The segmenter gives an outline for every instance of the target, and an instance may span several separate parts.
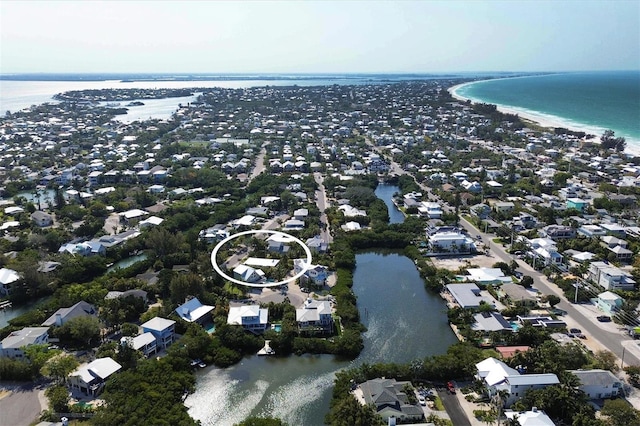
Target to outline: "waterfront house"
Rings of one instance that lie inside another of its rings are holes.
[[[0,357],[5,357],[13,359],[23,359],[25,355],[23,348],[36,344],[44,344],[48,343],[49,336],[48,335],[49,327],[27,327],[20,330],[12,332],[0,342]]]
[[[431,253],[467,253],[475,251],[475,244],[472,238],[458,232],[438,232],[427,237],[429,248]]]
[[[497,285],[505,283],[513,283],[511,277],[506,277],[503,272],[500,268],[493,268],[482,267],[478,268],[468,268],[467,271],[468,275],[464,277],[469,281],[475,282],[477,284],[484,287],[488,285]]]
[[[410,385],[409,381],[397,381],[394,379],[378,378],[361,383],[353,394],[362,405],[374,405],[376,413],[386,421],[391,417],[398,419],[404,422],[411,421],[418,421],[423,419],[424,414],[420,406],[411,404],[405,390],[406,385]]]
[[[580,383],[578,389],[584,392],[590,400],[593,400],[607,398],[614,398],[622,394],[623,388],[623,384],[621,380],[617,378],[614,374],[607,370],[597,369],[590,370],[569,370],[569,372],[575,375],[578,379]]]
[[[485,332],[491,332],[502,331],[513,332],[513,328],[511,326],[501,314],[496,312],[482,312],[476,314],[473,316],[474,320],[472,327],[473,330]]]
[[[258,305],[243,305],[239,306],[230,306],[227,320],[227,324],[232,325],[241,325],[246,330],[256,333],[263,332],[266,328],[268,321],[268,309],[262,308]]]
[[[63,325],[67,322],[75,318],[90,316],[97,317],[98,311],[94,306],[84,301],[80,301],[72,306],[65,308],[60,308],[40,325],[48,327],[55,326],[59,327]]]
[[[77,391],[93,397],[99,395],[104,388],[105,382],[109,377],[120,370],[122,366],[110,357],[96,359],[88,364],[80,367],[68,375],[68,383],[72,391]]]
[[[203,325],[209,320],[211,319],[211,314],[214,309],[214,306],[204,305],[198,300],[200,299],[194,297],[178,307],[175,311],[182,320],[189,322],[194,322]]]
[[[475,284],[468,284],[463,283],[459,284],[449,284],[445,286],[447,291],[458,305],[463,308],[478,308],[482,302],[492,305],[496,301],[492,301],[490,297],[483,296],[479,287]]]
[[[512,303],[518,302],[523,304],[530,305],[535,305],[537,299],[535,295],[524,287],[518,284],[512,283],[506,283],[497,288],[497,294],[502,298],[506,298]]]
[[[11,269],[7,268],[0,268],[0,295],[9,296],[13,291],[16,285],[20,282],[21,278],[19,274],[15,271]]]
[[[490,398],[501,392],[505,395],[504,406],[509,407],[517,400],[525,395],[528,390],[539,389],[560,383],[558,377],[554,374],[549,373],[545,374],[522,374],[501,361],[492,357],[490,357],[476,364],[476,378],[483,382],[486,391]]]
[[[302,307],[296,309],[296,319],[300,331],[323,332],[329,333],[333,331],[333,322],[331,304],[327,301],[316,301],[310,298],[308,298],[304,303]]]
[[[141,326],[143,333],[150,332],[156,339],[158,349],[164,349],[173,343],[175,335],[175,321],[159,317],[155,317],[150,320],[142,324]]]

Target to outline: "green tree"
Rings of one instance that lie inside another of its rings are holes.
[[[606,150],[613,149],[620,152],[626,148],[626,141],[624,137],[615,137],[615,132],[612,130],[606,130],[603,134],[600,139],[601,143],[601,147]]]
[[[374,407],[370,405],[361,405],[352,395],[348,394],[337,402],[335,406],[332,407],[330,412],[325,420],[332,426],[377,426],[384,425],[383,418],[377,415]]]
[[[635,409],[626,401],[622,399],[617,399],[613,400],[606,400],[600,414],[607,417],[608,424],[611,426],[628,425],[636,425],[640,424],[640,411]]]
[[[60,354],[48,360],[41,369],[41,374],[52,379],[59,383],[63,383],[71,372],[73,372],[79,365],[77,359],[72,355]]]
[[[561,302],[561,300],[559,296],[552,294],[551,295],[547,295],[543,297],[543,300],[548,303],[551,307],[553,307]]]
[[[75,341],[83,346],[90,347],[92,342],[96,342],[100,338],[101,326],[100,321],[95,316],[84,316],[71,319],[60,327],[55,333],[62,338],[71,339]]]
[[[50,387],[46,389],[45,394],[49,400],[50,406],[53,411],[59,413],[65,413],[69,411],[68,403],[69,401],[69,393],[65,385],[59,384]]]

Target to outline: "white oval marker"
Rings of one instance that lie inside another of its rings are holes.
[[[274,287],[292,282],[301,277],[311,266],[312,256],[310,249],[299,239],[289,234],[283,232],[270,230],[248,230],[229,236],[216,245],[211,254],[211,262],[215,271],[227,280],[237,284],[259,288]],[[307,257],[302,270],[291,278],[281,281],[273,283],[264,283],[260,284],[252,283],[236,279],[227,275],[216,262],[217,255],[222,246],[236,238],[245,235],[260,234],[264,233],[289,237],[295,242],[301,246],[305,252]]]

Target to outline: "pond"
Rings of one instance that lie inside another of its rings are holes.
[[[400,191],[398,186],[386,184],[387,183],[379,183],[375,191],[375,195],[379,198],[383,200],[387,206],[389,214],[389,224],[398,223],[403,223],[405,219],[404,215],[397,207],[393,202],[393,198],[394,194]]]
[[[204,425],[232,425],[251,415],[278,417],[289,424],[311,426],[324,424],[323,419],[328,410],[335,373],[339,370],[366,363],[387,362],[408,362],[415,359],[446,352],[447,348],[457,341],[447,322],[446,306],[439,296],[427,292],[416,268],[411,260],[394,251],[377,251],[357,254],[353,289],[358,298],[358,306],[363,323],[367,328],[364,338],[365,348],[357,359],[351,362],[338,360],[332,355],[291,356],[286,358],[253,356],[246,358],[239,364],[226,369],[211,367],[198,373],[196,391],[185,400],[190,414]]]

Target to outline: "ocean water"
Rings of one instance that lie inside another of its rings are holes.
[[[524,117],[559,127],[581,130],[599,136],[607,129],[615,130],[616,135],[625,137],[630,151],[640,151],[640,71],[619,71],[615,72],[594,72],[553,74],[489,80],[470,83],[459,86],[454,90],[455,95],[475,101],[495,104],[519,114]]]

